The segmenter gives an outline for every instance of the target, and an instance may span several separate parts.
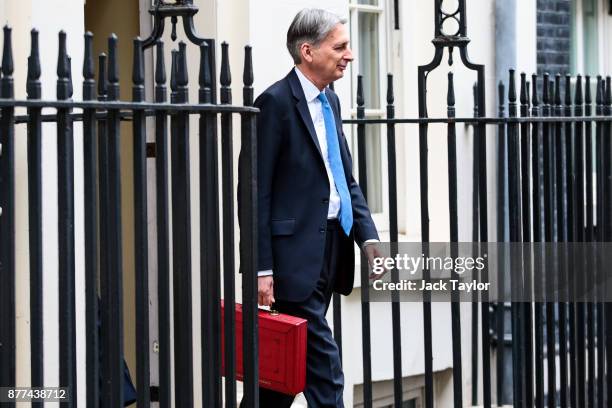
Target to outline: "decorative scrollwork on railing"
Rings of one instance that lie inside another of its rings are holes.
[[[465,44],[469,41],[466,30],[466,11],[465,0],[458,0],[455,11],[444,10],[444,4],[445,0],[436,0],[435,7],[435,33],[434,44],[438,47],[450,47],[459,46]]]

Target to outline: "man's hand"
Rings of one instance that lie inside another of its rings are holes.
[[[269,275],[270,276],[266,276],[258,277],[258,304],[261,306],[271,306],[275,301],[273,291],[273,276]]]
[[[363,250],[367,256],[368,262],[372,271],[369,276],[369,280],[379,279],[383,277],[387,272],[385,267],[383,272],[379,274],[373,271],[374,265],[374,261],[376,258],[380,258],[384,257],[378,246],[379,242],[371,242],[373,243],[368,243],[364,246]]]

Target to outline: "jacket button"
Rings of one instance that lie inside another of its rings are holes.
[[[329,203],[329,199],[327,198],[326,198],[321,201],[325,204]]]
[[[320,228],[319,231],[321,233],[325,233],[326,229],[325,231],[325,228]]]

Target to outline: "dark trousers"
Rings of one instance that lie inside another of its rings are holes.
[[[339,354],[339,350],[328,325],[325,317],[331,298],[337,265],[341,261],[338,256],[340,247],[339,234],[344,234],[338,222],[329,220],[328,225],[326,239],[324,262],[319,280],[313,293],[304,302],[296,302],[276,301],[275,308],[280,312],[307,319],[307,362],[306,385],[304,394],[310,408],[344,408],[343,395],[344,379]],[[260,387],[259,392],[260,396],[259,403],[260,408],[279,408],[290,407],[294,399],[294,395],[288,395],[266,389]]]

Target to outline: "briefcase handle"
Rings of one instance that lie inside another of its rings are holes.
[[[273,316],[277,316],[281,313],[279,311],[272,306],[272,307],[257,306],[260,311],[264,311],[269,313],[269,315]]]

